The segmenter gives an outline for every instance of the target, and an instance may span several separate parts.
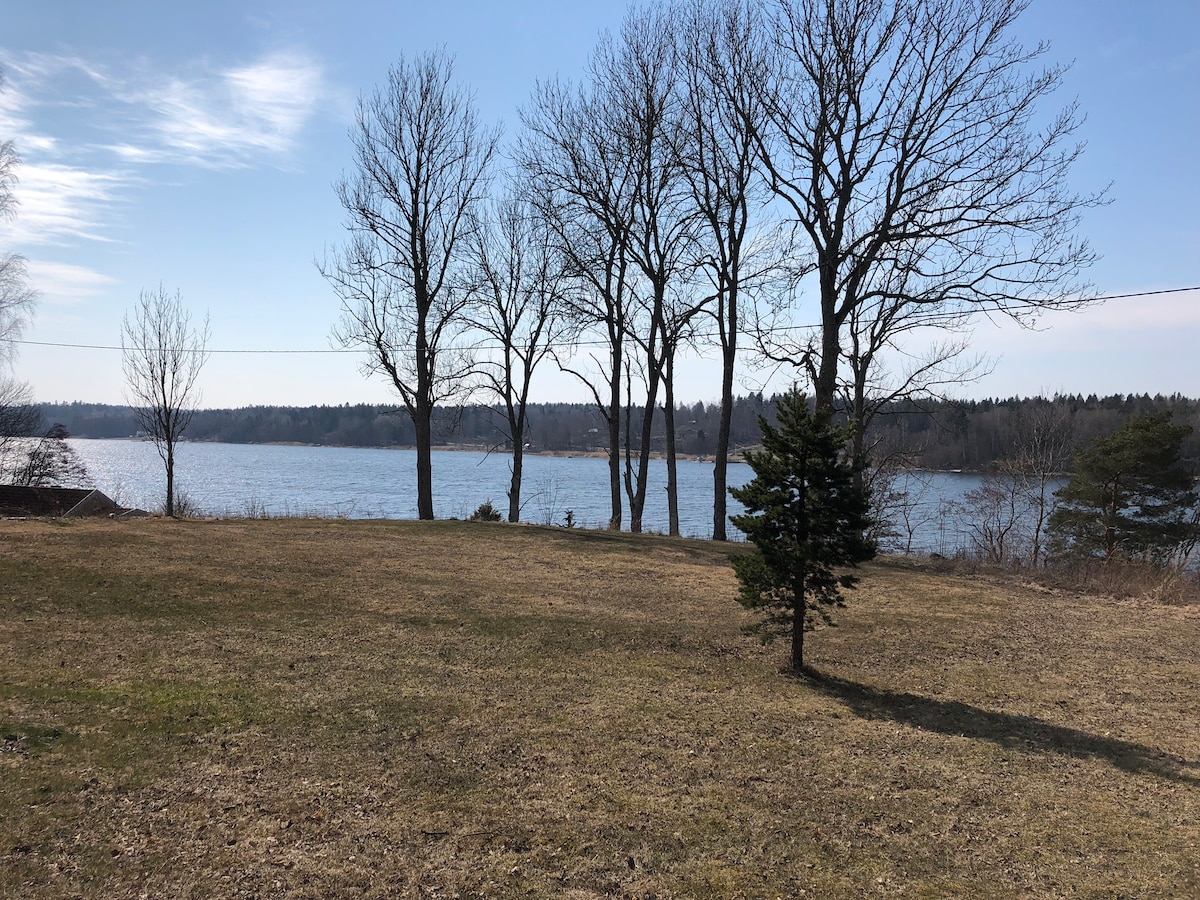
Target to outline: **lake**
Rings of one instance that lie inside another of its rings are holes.
[[[219,516],[303,516],[416,519],[415,450],[184,442],[177,447],[176,486],[202,513]],[[522,520],[539,524],[561,524],[569,509],[579,527],[600,528],[607,525],[609,506],[607,462],[604,458],[531,455],[524,459]],[[99,489],[124,506],[155,510],[162,508],[165,480],[163,465],[151,443],[126,440],[69,439]],[[510,459],[506,454],[465,451],[434,451],[433,458],[434,507],[438,518],[466,518],[486,500],[506,514]],[[921,493],[914,517],[913,550],[952,553],[962,543],[961,526],[948,512],[950,502],[980,483],[978,476],[947,473],[923,473],[913,478],[908,490]],[[712,463],[686,459],[678,463],[681,532],[686,536],[708,538],[712,535]],[[644,520],[646,531],[667,531],[666,461],[652,459]],[[753,474],[745,463],[731,463],[728,476],[730,486],[743,485]],[[742,507],[730,498],[729,513],[738,513]]]

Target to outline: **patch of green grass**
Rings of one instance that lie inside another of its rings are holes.
[[[0,753],[14,753],[24,755],[35,755],[70,745],[78,740],[78,735],[58,727],[25,721],[0,721]]]

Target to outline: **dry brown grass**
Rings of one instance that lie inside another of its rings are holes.
[[[782,648],[760,648],[738,632],[744,620],[723,548],[695,542],[516,526],[287,520],[192,522],[0,523],[0,856],[0,895],[34,897],[517,897],[1200,896],[1200,614],[1197,609],[1088,598],[990,577],[964,577],[896,561],[873,564],[835,627],[809,641],[814,677],[797,681],[780,674]]]

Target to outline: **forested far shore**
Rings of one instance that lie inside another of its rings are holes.
[[[952,401],[897,402],[885,405],[868,428],[868,442],[876,459],[886,458],[917,469],[985,471],[997,461],[1018,455],[1026,422],[1053,414],[1069,427],[1073,446],[1083,448],[1140,415],[1170,411],[1177,423],[1194,427],[1183,448],[1185,457],[1200,460],[1200,401],[1184,396],[1094,395]],[[403,408],[367,404],[335,406],[254,406],[235,409],[198,409],[187,432],[189,440],[232,443],[288,443],[335,446],[406,447],[415,444],[413,425]],[[605,452],[607,431],[599,410],[592,404],[530,403],[526,445],[529,452],[580,453]],[[46,421],[61,424],[74,437],[105,439],[137,437],[139,426],[130,407],[76,402],[41,405]],[[490,406],[474,405],[443,411],[435,422],[435,443],[484,447],[507,447],[504,414]],[[715,450],[720,411],[718,404],[679,405],[675,416],[676,438],[680,453],[708,456]],[[756,445],[759,438],[758,416],[774,421],[776,397],[752,393],[735,399],[731,426],[732,446],[740,448]],[[659,409],[651,441],[652,452],[665,449],[664,417]]]

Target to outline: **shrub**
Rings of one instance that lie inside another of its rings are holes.
[[[202,516],[202,511],[198,503],[193,500],[191,496],[183,492],[176,492],[174,503],[173,514],[175,518],[196,518]],[[165,508],[162,511],[164,515],[168,514]]]
[[[469,521],[500,522],[502,519],[502,513],[494,507],[490,499],[479,506],[469,517]]]

